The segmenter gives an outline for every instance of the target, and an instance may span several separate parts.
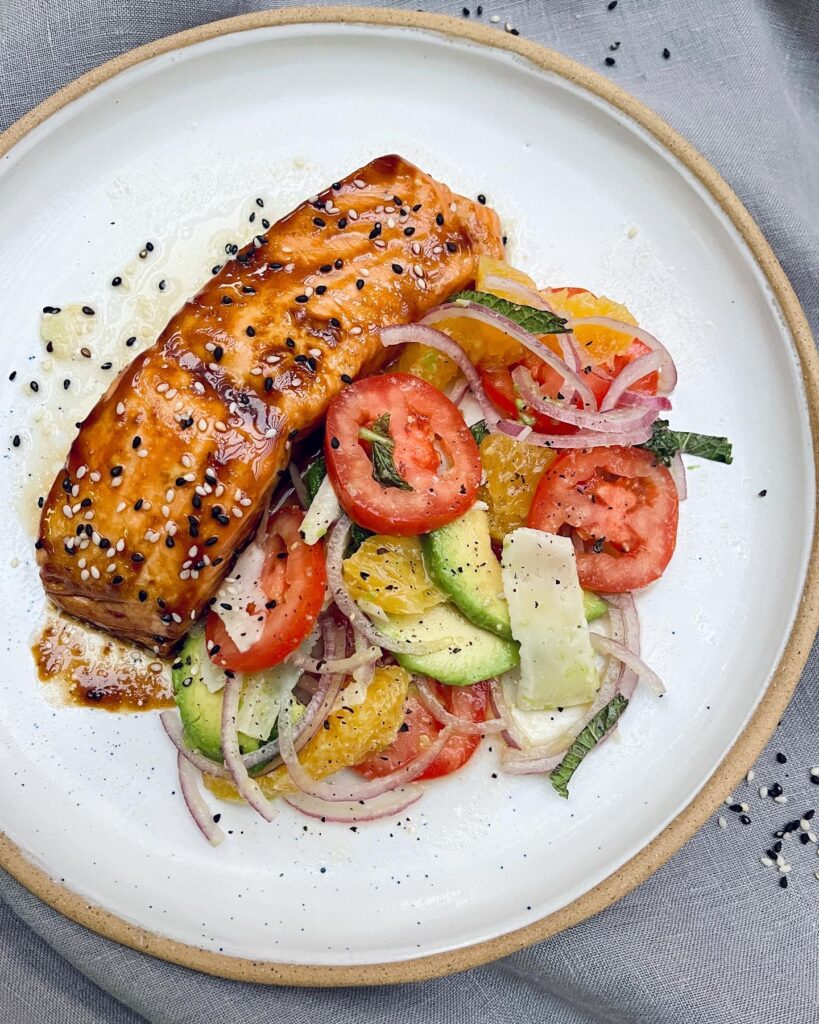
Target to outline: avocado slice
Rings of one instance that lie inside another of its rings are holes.
[[[440,650],[426,655],[395,654],[396,659],[400,665],[409,671],[424,675],[450,685],[465,686],[499,675],[519,664],[518,644],[478,627],[466,617],[452,604],[441,604],[420,615],[391,616],[388,622],[379,622],[379,628],[387,635],[397,640],[422,643],[440,639],[447,641],[447,645]]]
[[[609,604],[593,592],[583,590],[583,600],[584,612],[587,622],[592,622],[606,614],[609,609]]]
[[[508,605],[504,596],[500,564],[492,549],[487,513],[484,509],[474,508],[452,523],[426,535],[422,541],[426,567],[430,576],[437,586],[446,593],[465,616],[477,625],[511,641],[512,637]]]
[[[214,761],[223,762],[223,755],[221,745],[221,722],[223,698],[223,689],[211,691],[205,681],[215,682],[222,673],[211,662],[206,652],[204,628],[196,627],[188,636],[173,664],[172,675],[174,698],[181,715],[186,744]],[[258,739],[239,733],[240,750],[245,753],[258,749],[262,744]]]

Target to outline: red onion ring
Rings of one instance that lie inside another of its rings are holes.
[[[452,714],[440,702],[426,679],[416,676],[414,681],[420,702],[433,717],[443,726],[449,726],[459,733],[466,735],[487,735],[501,732],[506,728],[503,720],[499,718],[482,722],[471,721]]]
[[[300,764],[293,742],[292,717],[286,712],[279,715],[279,738],[282,755],[292,782],[304,793],[333,803],[359,801],[365,801],[389,792],[413,780],[423,773],[439,754],[453,733],[451,727],[445,727],[424,751],[387,776],[374,779],[359,785],[345,788],[344,781],[324,781],[314,779]]]
[[[665,688],[659,676],[637,655],[624,645],[600,634],[592,633],[591,638],[594,649],[600,653],[608,654],[621,662],[637,674],[638,678],[649,686],[656,695],[661,695],[665,692]]]
[[[626,391],[619,397],[618,407],[629,406],[641,406],[659,411],[667,411],[672,408],[672,404],[668,397],[664,395],[651,395],[646,393]]]
[[[185,744],[182,725],[178,714],[170,708],[160,713],[160,721],[166,733],[180,755],[190,762],[200,772],[221,778],[232,778],[230,772],[220,763],[213,761],[200,752],[190,748]]]
[[[489,273],[484,275],[482,290],[492,294],[496,294],[501,291],[507,294],[502,297],[508,297],[511,293],[517,297],[511,301],[540,310],[554,313],[553,309],[538,291],[528,286],[497,274]]]
[[[213,820],[213,814],[204,799],[199,789],[200,773],[192,763],[180,750],[177,755],[177,764],[181,791],[187,807],[194,821],[204,836],[212,846],[217,847],[227,838],[222,828]]]
[[[288,469],[295,493],[303,509],[308,509],[310,503],[307,491],[300,474],[295,464],[291,461],[288,466]]]
[[[685,469],[679,450],[672,457],[668,469],[677,490],[679,501],[684,501],[687,497],[687,481]]]
[[[611,446],[632,446],[645,443],[651,436],[652,431],[651,426],[625,431],[607,433],[584,430],[579,430],[574,434],[544,434],[532,431],[529,427],[511,420],[503,419],[494,424],[486,423],[491,433],[502,433],[531,445],[557,449],[588,448]]]
[[[423,794],[423,787],[417,785],[383,794],[383,798],[375,798],[363,804],[359,801],[344,803],[334,803],[322,800],[301,792],[284,796],[285,803],[309,817],[326,822],[353,824],[373,821],[400,813],[418,801]]]
[[[477,303],[467,302],[446,303],[433,309],[421,320],[421,324],[431,326],[443,320],[451,319],[456,316],[472,320],[497,329],[531,351],[558,373],[564,381],[574,387],[586,407],[595,410],[598,408],[596,398],[581,374],[570,368],[565,361],[558,356],[535,336],[500,314]]]
[[[466,379],[469,388],[480,405],[483,416],[487,423],[495,422],[499,419],[499,415],[485,393],[479,374],[460,345],[440,330],[421,324],[393,326],[381,329],[379,339],[385,347],[414,343],[418,343],[441,352],[457,364]]]
[[[519,366],[512,370],[511,376],[522,398],[531,408],[556,420],[595,432],[609,432],[641,429],[651,425],[657,417],[654,410],[636,406],[622,409],[611,408],[604,411],[608,397],[598,413],[579,409],[564,400],[560,401],[543,396],[530,371],[525,366]],[[653,358],[653,355],[644,358]]]
[[[330,533],[326,547],[326,565],[328,585],[337,608],[350,622],[354,629],[371,644],[393,652],[412,654],[422,654],[433,653],[449,645],[449,639],[444,637],[440,642],[415,643],[395,640],[378,630],[369,619],[359,608],[348,592],[343,579],[342,568],[343,555],[346,548],[351,527],[351,523],[348,517],[342,514]]]
[[[269,823],[275,815],[274,805],[267,799],[256,781],[250,777],[240,752],[236,725],[242,684],[242,677],[226,678],[223,694],[221,740],[225,764],[232,776],[234,784],[239,794]]]
[[[449,400],[455,405],[459,407],[469,389],[469,382],[464,378],[459,378],[453,385],[448,394]]]
[[[519,751],[508,748],[501,753],[501,766],[506,773],[515,775],[546,774],[550,772],[560,763],[569,747],[568,746],[558,754],[545,755],[526,751]]]
[[[659,372],[659,391],[666,393],[673,391],[677,381],[677,370],[672,358],[668,351],[657,338],[641,328],[609,317],[596,316],[571,319],[566,324],[574,331],[583,326],[601,326],[622,333],[627,334],[640,341],[650,349],[663,355],[663,365]]]
[[[297,653],[293,654],[290,659],[292,663],[306,672],[314,674],[350,674],[359,669],[375,663],[382,655],[380,647],[370,646],[347,657],[334,659],[316,659]]]
[[[601,411],[611,410],[618,406],[628,388],[653,372],[660,371],[664,364],[664,356],[658,352],[651,352],[638,357],[627,365],[613,381],[601,404]]]

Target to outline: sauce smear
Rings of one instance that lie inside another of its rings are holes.
[[[170,663],[136,647],[117,640],[59,613],[54,609],[49,609],[45,623],[37,634],[32,650],[41,681],[55,687],[58,703],[98,708],[114,712],[133,712],[154,710],[174,706],[170,678]]]

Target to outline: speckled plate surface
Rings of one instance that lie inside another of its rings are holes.
[[[0,537],[6,620],[0,702],[0,856],[3,864],[66,913],[115,938],[200,969],[257,980],[317,983],[391,981],[457,969],[531,942],[598,910],[649,873],[690,834],[763,744],[795,683],[816,619],[814,603],[799,606],[812,555],[815,485],[808,393],[815,405],[815,367],[807,329],[793,294],[747,214],[710,168],[653,116],[590,73],[533,45],[431,16],[323,10],[246,18],[190,33],[105,69],[8,133],[0,166],[0,260],[4,268],[0,492],[6,528]],[[224,242],[252,234],[247,218],[256,195],[276,214],[377,154],[397,150],[465,194],[485,193],[508,226],[511,259],[544,284],[582,284],[618,297],[673,350],[680,372],[673,423],[732,437],[737,455],[732,468],[701,463],[690,474],[676,557],[662,582],[640,598],[645,656],[665,678],[669,694],[660,702],[639,691],[618,733],[577,772],[568,804],[538,778],[504,778],[489,744],[458,776],[431,786],[408,818],[350,829],[307,821],[285,807],[270,826],[245,809],[226,805],[222,818],[231,838],[216,852],[204,843],[180,804],[173,753],[154,714],[120,716],[48,705],[28,648],[44,606],[30,542],[36,498],[68,444],[74,422],[127,359],[126,336],[154,331],[207,274]],[[43,351],[39,311],[46,304],[93,306],[89,366]],[[116,292],[110,278],[125,271],[129,287]],[[149,259],[136,256],[148,238],[156,244]]]

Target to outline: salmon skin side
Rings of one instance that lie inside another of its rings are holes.
[[[152,347],[135,358],[86,417],[45,502],[40,521],[37,556],[44,589],[60,608],[116,635],[167,654],[205,608],[262,515],[296,437],[318,425],[333,397],[354,377],[376,370],[384,359],[378,328],[417,321],[430,309],[473,282],[480,255],[503,256],[498,216],[489,208],[459,196],[399,156],[380,157],[297,208],[247,245],[175,315]]]

